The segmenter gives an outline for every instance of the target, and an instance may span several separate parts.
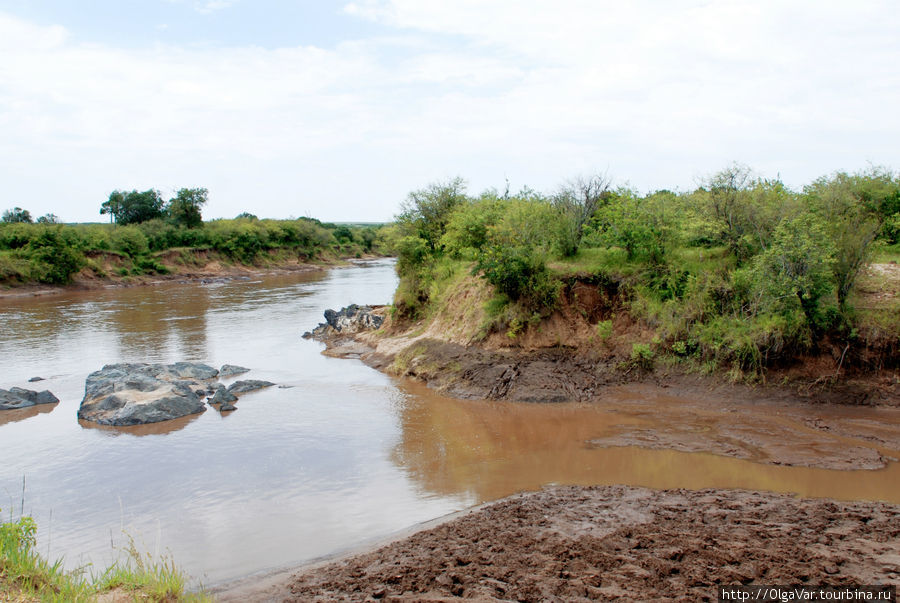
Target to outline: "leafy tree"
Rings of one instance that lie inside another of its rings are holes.
[[[674,214],[675,194],[668,192],[660,192],[642,199],[629,189],[619,188],[600,214],[597,226],[602,233],[601,237],[607,244],[624,248],[629,260],[641,258],[654,265],[664,264],[670,240],[673,236],[672,229],[676,222]]]
[[[734,164],[713,176],[704,183],[711,215],[718,227],[720,240],[727,246],[740,265],[768,247],[775,229],[782,219],[794,213],[798,205],[796,196],[778,180],[769,181],[758,177],[746,166]]]
[[[4,211],[2,218],[2,222],[9,223],[32,223],[33,221],[30,212],[19,207],[14,207],[13,209]]]
[[[822,218],[835,251],[833,270],[839,305],[844,310],[850,293],[860,273],[869,260],[872,242],[881,234],[890,241],[892,224],[890,212],[900,210],[900,181],[896,180],[891,172],[880,168],[873,168],[868,171],[851,175],[840,171],[827,178],[820,178],[805,188],[810,207]]]
[[[173,223],[179,226],[183,226],[187,228],[195,228],[202,225],[202,218],[201,209],[208,201],[208,190],[205,188],[182,188],[177,192],[176,197],[170,199],[166,208],[166,212]]]
[[[561,254],[565,257],[574,256],[580,247],[586,226],[603,203],[609,199],[611,181],[604,175],[595,175],[586,178],[581,176],[570,182],[554,197],[553,201],[563,218],[560,227],[558,244]]]
[[[37,219],[37,223],[44,224],[60,224],[61,222],[59,217],[52,213],[49,213],[42,216]]]
[[[478,253],[489,241],[489,229],[500,221],[503,215],[509,206],[509,202],[493,196],[486,196],[482,195],[481,199],[459,205],[453,212],[449,220],[441,243],[445,250],[454,257],[471,257],[471,253]]]
[[[339,243],[344,244],[352,243],[354,240],[353,234],[351,230],[347,225],[341,225],[336,227],[333,231],[334,238],[338,240]]]
[[[134,224],[144,222],[156,218],[164,217],[163,209],[164,203],[159,192],[153,189],[142,192],[134,190],[128,192],[116,190],[111,193],[108,200],[101,205],[100,215],[110,214],[110,220],[120,224]]]
[[[430,252],[438,253],[442,250],[441,239],[445,232],[453,210],[467,200],[465,192],[465,182],[459,177],[444,183],[433,183],[424,188],[410,193],[401,207],[401,212],[397,217],[397,221],[406,235],[417,236],[424,240]]]
[[[259,220],[257,216],[251,213],[247,212],[242,212],[241,214],[237,215],[235,219]]]
[[[832,265],[834,261],[834,249],[826,232],[826,226],[816,215],[805,213],[794,218],[783,220],[775,230],[772,244],[755,259],[752,271],[762,305],[777,313],[788,314],[795,308],[800,307],[809,326],[819,326],[821,315],[821,299],[832,290]]]

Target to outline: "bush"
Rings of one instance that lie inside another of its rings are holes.
[[[517,246],[513,247],[493,246],[482,252],[477,259],[474,272],[479,273],[501,293],[507,296],[510,300],[521,302],[529,309],[545,311],[552,309],[556,306],[562,283],[552,277],[543,258],[529,248]]]
[[[134,258],[147,253],[149,250],[149,246],[147,238],[138,226],[131,225],[115,227],[110,236],[111,248],[114,250]]]
[[[633,343],[630,358],[633,365],[643,370],[652,370],[654,365],[654,357],[655,355],[650,345],[641,343]]]
[[[66,243],[60,233],[61,227],[44,228],[28,245],[28,253],[35,265],[34,272],[38,281],[50,284],[65,284],[70,282],[72,275],[80,270],[85,265],[85,259],[82,253]]]

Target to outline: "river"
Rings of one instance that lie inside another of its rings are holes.
[[[819,496],[900,502],[898,462],[878,471],[846,471],[778,466],[708,454],[621,446],[593,447],[590,439],[623,424],[648,420],[645,412],[622,413],[612,404],[527,405],[445,399],[419,384],[386,376],[357,361],[322,356],[322,344],[299,337],[322,320],[322,310],[354,303],[389,303],[396,281],[391,260],[381,260],[328,271],[208,283],[171,284],[0,300],[0,388],[49,389],[62,400],[58,405],[0,413],[0,506],[4,519],[23,511],[38,520],[38,550],[52,558],[64,557],[66,567],[106,567],[132,539],[140,551],[170,557],[197,581],[209,585],[270,569],[299,564],[373,541],[416,524],[476,504],[549,483],[642,485],[658,487],[747,487]],[[186,419],[136,428],[101,428],[75,419],[87,374],[113,362],[173,362],[182,360],[251,367],[246,378],[271,380],[280,386],[241,396],[237,411],[223,416],[213,409]],[[862,409],[852,418],[898,424],[896,412]]]

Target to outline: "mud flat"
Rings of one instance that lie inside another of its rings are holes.
[[[599,487],[556,487],[509,497],[377,549],[294,572],[275,581],[251,583],[217,593],[221,600],[320,601],[444,601],[459,598],[483,601],[577,601],[640,600],[715,601],[718,585],[773,584],[856,586],[900,581],[900,506],[882,503],[833,501],[742,490],[658,490],[619,486]]]

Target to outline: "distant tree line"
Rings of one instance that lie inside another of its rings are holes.
[[[309,218],[290,220],[267,220],[243,211],[236,219],[203,222],[201,210],[208,200],[208,191],[204,188],[182,188],[169,201],[164,201],[158,191],[113,191],[101,206],[100,213],[110,215],[111,224],[87,224],[61,225],[56,215],[50,214],[33,223],[29,212],[18,207],[5,211],[0,226],[0,284],[17,284],[31,282],[62,284],[69,282],[74,274],[86,268],[103,277],[108,275],[104,264],[113,261],[117,276],[167,273],[168,263],[190,262],[194,251],[208,250],[221,254],[223,259],[247,264],[294,259],[306,260],[318,257],[337,257],[358,256],[376,251],[378,227],[336,225]]]
[[[114,190],[109,196],[108,200],[101,205],[100,215],[110,214],[110,220],[122,225],[137,224],[155,219],[166,219],[178,226],[195,229],[203,224],[201,209],[208,201],[208,190],[204,188],[181,188],[174,197],[165,202],[158,190],[150,189],[142,192]]]
[[[33,223],[32,217],[29,211],[19,207],[15,207],[4,211],[1,220],[4,223]],[[56,224],[60,223],[60,219],[52,212],[38,218],[36,222],[43,224]]]

